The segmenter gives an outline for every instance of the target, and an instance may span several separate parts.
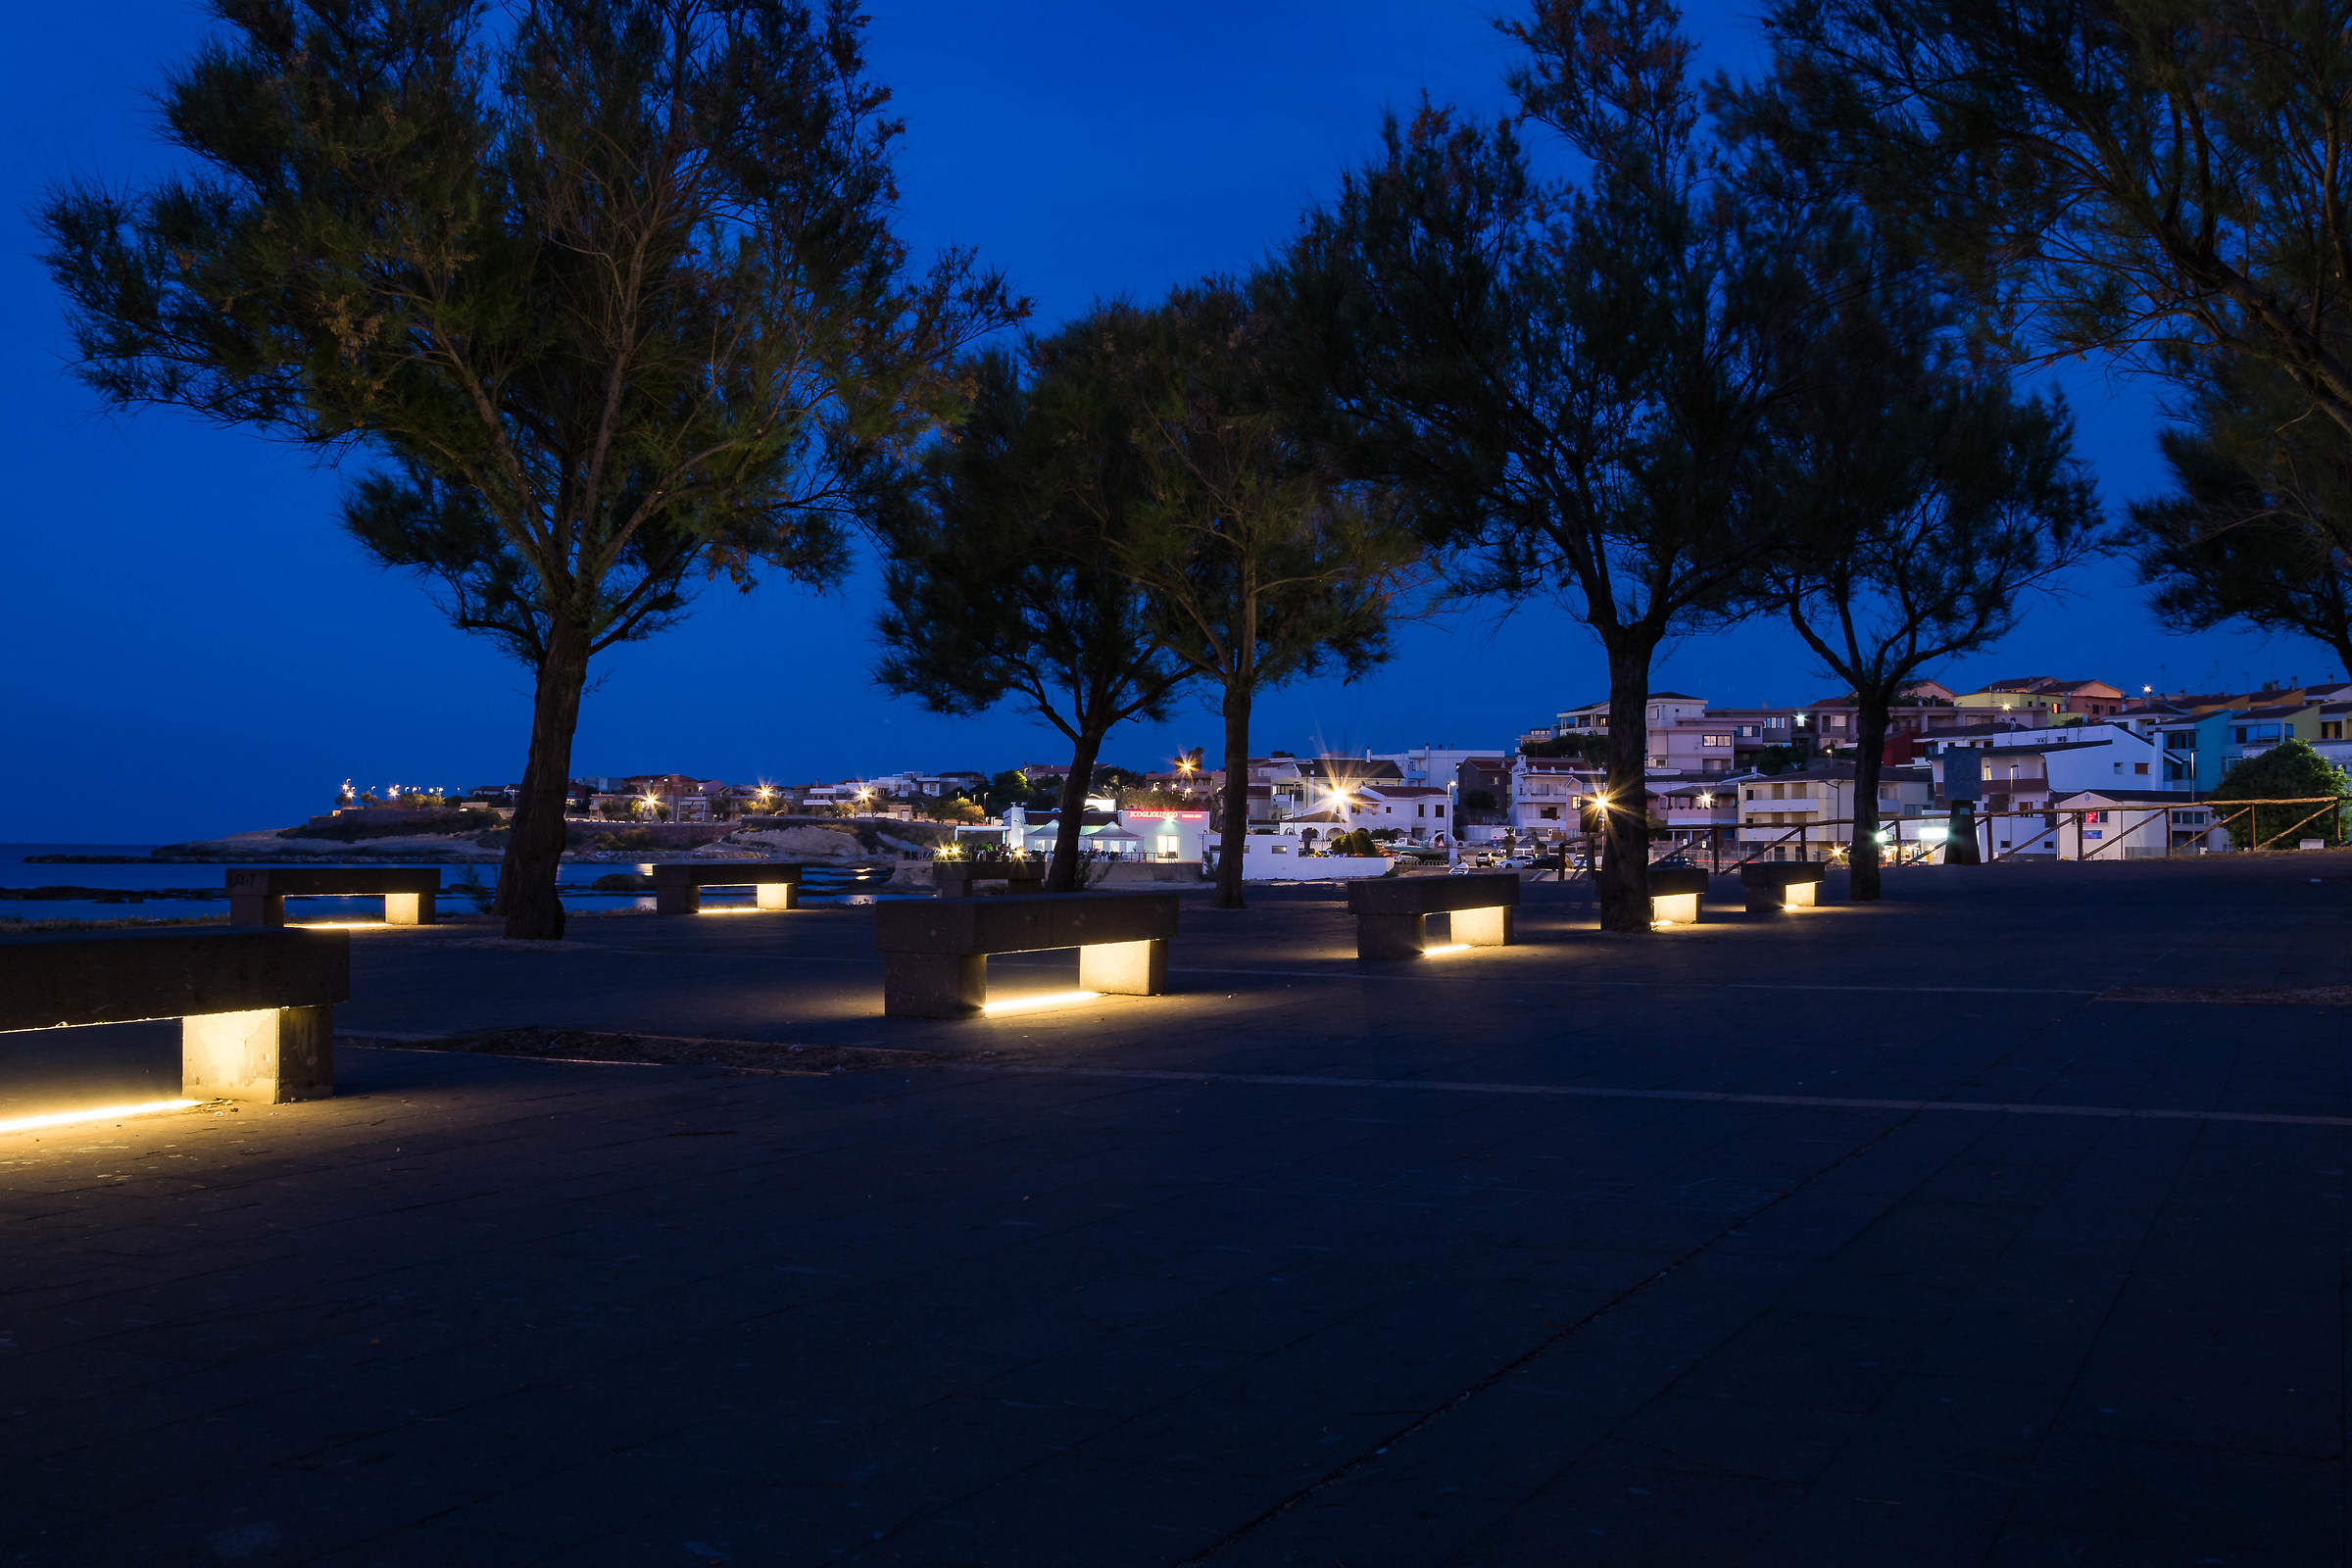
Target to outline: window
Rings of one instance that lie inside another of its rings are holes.
[[[1760,734],[1760,726],[1752,724],[1736,726],[1736,735],[1744,738],[1757,738]]]
[[[1555,820],[1559,819],[1559,807],[1543,807],[1539,813],[1541,819]]]
[[[2275,723],[2234,726],[2233,739],[2237,745],[2277,743],[2280,737],[2280,726]]]
[[[2133,764],[2133,770],[2135,774],[2142,775],[2146,775],[2149,771],[2149,764],[2145,762],[2138,762]]]
[[[1733,743],[1733,736],[1728,733],[1701,733],[1699,744],[1703,747],[1730,747]]]
[[[1745,793],[1746,800],[1752,802],[1759,799],[1759,790],[1755,787],[1749,787]]]
[[[2322,721],[2320,725],[2320,738],[2324,740],[2343,740],[2343,722],[2339,721]]]
[[[1840,713],[1829,713],[1822,715],[1822,722],[1825,727],[1841,729],[1847,726],[1847,715]]]

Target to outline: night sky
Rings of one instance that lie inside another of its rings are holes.
[[[58,298],[39,266],[27,214],[49,182],[74,172],[136,181],[167,166],[145,96],[204,26],[194,6],[161,0],[22,12],[0,84],[8,186],[0,207],[0,425],[8,434],[9,657],[0,674],[10,758],[0,782],[10,840],[151,842],[282,824],[328,806],[341,780],[461,788],[518,776],[527,721],[527,677],[486,644],[450,630],[416,584],[374,569],[332,522],[336,477],[284,447],[166,413],[111,419],[66,372]],[[1431,97],[1491,112],[1507,49],[1487,24],[1488,0],[1260,0],[1169,7],[874,0],[871,57],[909,127],[901,152],[905,232],[919,248],[971,243],[1054,323],[1114,293],[1150,298],[1179,280],[1254,262],[1374,144],[1381,109]],[[873,575],[863,570],[830,598],[780,585],[744,596],[716,587],[678,631],[606,657],[579,728],[575,774],[654,772],[799,782],[907,768],[1003,767],[1063,750],[1054,733],[1008,710],[968,721],[939,719],[871,686]],[[1396,662],[1357,685],[1302,684],[1261,702],[1256,749],[1394,749],[1423,742],[1494,745],[1605,689],[1598,649],[1554,606],[1408,628]],[[1949,684],[2034,673],[2199,688],[2328,672],[2333,658],[2314,645],[2251,635],[2174,639],[2155,626],[2121,563],[2086,571],[1997,652],[1936,673]],[[1740,705],[1804,702],[1827,689],[1791,634],[1759,626],[1674,647],[1656,684]],[[2082,366],[2065,375],[2110,507],[2156,485],[2146,389]],[[1217,744],[1211,713],[1190,703],[1165,729],[1115,732],[1104,759],[1147,768],[1185,744]],[[1754,70],[1752,5],[1694,8],[1710,69]]]

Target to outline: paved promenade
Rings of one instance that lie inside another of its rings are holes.
[[[1889,877],[1890,902],[1746,918],[1725,881],[1699,929],[1604,939],[1579,887],[1531,887],[1517,948],[1359,966],[1342,905],[1293,892],[1224,915],[1187,900],[1170,995],[956,1024],[882,1021],[869,910],[585,919],[552,952],[466,945],[479,928],[357,932],[339,1099],[0,1138],[0,1564],[522,1565],[1642,1565],[1870,1568],[2346,1563],[2348,1011],[2294,993],[2352,984],[2352,856],[2251,860],[1909,871]],[[813,1074],[533,1061],[416,1049],[418,1037],[527,1027],[926,1053]],[[0,1102],[30,1102],[77,1075],[171,1091],[170,1027],[0,1037]],[[998,994],[1069,987],[1075,964],[1046,955],[994,965]]]

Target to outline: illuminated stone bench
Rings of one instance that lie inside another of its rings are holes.
[[[439,867],[341,867],[272,866],[228,869],[225,876],[231,926],[281,926],[285,923],[284,901],[287,896],[381,897],[387,925],[431,924],[436,917],[436,896],[442,883]]]
[[[652,877],[658,914],[692,914],[701,911],[701,895],[706,888],[747,886],[755,888],[757,908],[788,911],[796,907],[803,867],[799,864],[741,862],[658,862],[654,866]]]
[[[1821,862],[1756,862],[1740,866],[1740,870],[1745,894],[1745,906],[1748,913],[1775,912],[1788,907],[1808,907],[1817,906],[1825,868]]]
[[[1708,888],[1709,873],[1701,868],[1653,866],[1648,869],[1647,880],[1652,906],[1653,923],[1696,923],[1699,918],[1700,903]]]
[[[877,906],[876,945],[884,959],[884,1010],[886,1017],[969,1018],[987,1007],[987,957],[992,955],[1078,948],[1081,991],[1132,995],[1160,995],[1166,990],[1167,949],[1178,923],[1178,898],[1172,894],[1069,894],[980,899],[915,900],[888,903]]]
[[[933,878],[939,897],[943,899],[972,898],[974,883],[986,881],[1004,881],[1008,895],[1033,895],[1042,893],[1046,870],[1044,862],[1035,860],[965,861],[967,860],[933,860]]]
[[[1451,916],[1451,941],[1466,946],[1504,946],[1513,942],[1515,910],[1520,899],[1520,879],[1513,873],[1355,880],[1348,884],[1348,906],[1357,919],[1359,959],[1371,960],[1417,958],[1427,953],[1426,922],[1428,915],[1443,913]]]
[[[350,937],[346,930],[230,929],[39,934],[0,940],[0,1032],[178,1018],[182,1027],[182,1094],[189,1099],[234,1099],[273,1103],[325,1098],[333,1094],[333,1004],[349,998]]]

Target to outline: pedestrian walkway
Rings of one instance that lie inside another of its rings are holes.
[[[339,1099],[62,1129],[0,1142],[0,1433],[16,1482],[0,1536],[7,1564],[641,1564],[1792,1565],[2338,1563],[2346,1557],[2346,1182],[2352,1151],[2345,1011],[2309,994],[2352,981],[2352,858],[2312,855],[2232,861],[1905,871],[1886,905],[1747,917],[1726,901],[1695,928],[1604,938],[1575,888],[1529,887],[1520,946],[1363,966],[1342,901],[1294,896],[1227,915],[1186,905],[1170,994],[953,1024],[881,1019],[869,914],[853,908],[724,919],[583,918],[563,949],[514,951],[461,928],[357,933]],[[429,1037],[526,1027],[807,1045],[844,1072],[545,1062],[431,1050]],[[102,1059],[126,1084],[172,1052],[168,1029],[0,1036],[0,1101]],[[994,968],[997,995],[1068,989],[1075,963],[1037,955]]]

